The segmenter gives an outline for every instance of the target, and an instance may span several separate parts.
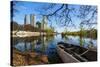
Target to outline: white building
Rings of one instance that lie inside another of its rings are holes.
[[[36,26],[35,21],[35,15],[34,14],[30,14],[30,23],[34,28]]]
[[[47,22],[48,24],[47,20],[47,16],[43,16],[42,22],[41,25],[41,29],[45,29],[43,30],[47,29]]]

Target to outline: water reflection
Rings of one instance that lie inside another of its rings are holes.
[[[76,45],[77,45],[81,44],[79,42],[79,37],[77,36],[70,36],[62,37],[61,35],[57,35],[55,36],[39,36],[22,38],[23,37],[19,38],[21,37],[16,37],[12,38],[13,42],[12,40],[13,47],[21,51],[22,52],[31,52],[29,51],[33,52],[31,51],[36,52],[42,54],[44,54],[48,56],[49,63],[61,63],[61,61],[59,61],[60,59],[57,54],[56,50],[56,46],[58,42],[62,41],[68,43]],[[84,46],[84,47],[88,47],[90,39],[88,38],[84,38],[85,41]],[[96,46],[97,42],[96,40],[92,40],[93,44],[93,46],[95,46],[96,48],[97,44]]]
[[[53,36],[49,37],[40,36],[38,37],[31,37],[27,38],[29,37],[23,38],[17,38],[19,37],[13,38],[13,47],[14,47],[23,52],[24,51],[34,51],[38,52],[42,53],[40,52],[45,53],[45,51],[47,47],[49,42],[53,39],[55,38]]]
[[[65,36],[64,38],[63,36],[63,41],[66,43],[77,45],[80,45],[80,37],[78,36]],[[82,38],[83,43],[83,47],[87,48],[91,45],[96,48],[97,46],[97,40],[95,39],[86,38]]]

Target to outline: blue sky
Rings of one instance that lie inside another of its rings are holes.
[[[19,1],[15,7],[18,11],[19,12],[14,12],[15,15],[14,16],[13,20],[17,22],[19,24],[24,24],[24,18],[25,14],[29,15],[30,14],[35,14],[36,15],[36,19],[34,20],[38,21],[41,21],[42,19],[40,15],[39,14],[40,12],[44,14],[45,14],[45,11],[43,10],[38,10],[40,9],[45,6],[45,7],[49,5],[51,3],[43,3],[33,2],[29,2]],[[72,20],[75,22],[73,22],[76,26],[76,28],[75,28],[72,26],[68,28],[66,28],[70,31],[75,31],[79,30],[79,23],[82,21],[80,19],[75,17],[73,14],[71,14],[72,18]],[[53,22],[48,21],[48,26],[50,26],[52,22],[52,25],[52,26],[56,28],[54,29],[59,32],[63,32],[66,27],[67,26],[60,26],[59,24],[57,25],[54,19],[53,20],[53,16],[51,19],[52,21]],[[71,5],[70,3],[69,7],[73,7],[77,9],[78,9],[80,5]],[[54,8],[55,9],[49,10],[52,11],[58,9],[56,8],[62,5],[60,3],[59,5]],[[78,14],[77,10],[76,12],[76,16]],[[49,13],[48,11],[47,13]]]

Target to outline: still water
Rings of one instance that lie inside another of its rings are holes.
[[[44,54],[48,56],[48,59],[50,63],[61,63],[61,61],[59,61],[60,59],[57,54],[56,49],[57,43],[62,41],[63,42],[69,43],[70,44],[79,45],[80,44],[79,40],[79,36],[72,36],[62,37],[59,33],[58,35],[52,36],[43,36],[31,37],[21,38],[23,37],[19,38],[21,37],[15,37],[11,40],[14,40],[12,41],[13,47],[21,51],[22,52],[28,51],[26,52],[30,51],[34,51],[35,52]],[[92,40],[89,38],[84,38],[84,43],[83,47],[87,48],[90,44],[90,41],[92,41],[93,45],[91,46],[97,47],[97,40],[93,40],[92,38]]]

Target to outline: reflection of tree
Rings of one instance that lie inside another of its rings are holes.
[[[45,46],[46,46],[44,38],[44,36],[40,36],[41,38],[41,49],[42,53],[44,53],[46,48]]]
[[[83,31],[83,27],[84,26],[80,25],[80,46],[83,46],[83,36],[84,38]]]
[[[27,42],[25,40],[24,45],[25,52],[27,52]]]
[[[48,42],[48,43],[54,39],[54,36],[46,36],[46,42]]]
[[[31,46],[31,51],[34,51],[35,46],[34,48],[35,44],[35,40],[34,39],[31,43],[30,41],[31,44],[30,48]]]
[[[36,46],[40,46],[40,48],[35,48],[39,50],[40,50],[41,53],[45,53],[45,51],[47,48],[49,41],[53,38],[51,37],[43,36],[41,35],[37,40],[36,44],[34,45]]]
[[[11,40],[12,40],[11,44],[14,45],[18,44],[18,38],[16,38],[12,37]]]
[[[41,37],[42,39],[42,45],[43,45],[42,49],[44,52],[47,48],[47,47],[49,44],[54,38],[54,36],[43,36]]]

